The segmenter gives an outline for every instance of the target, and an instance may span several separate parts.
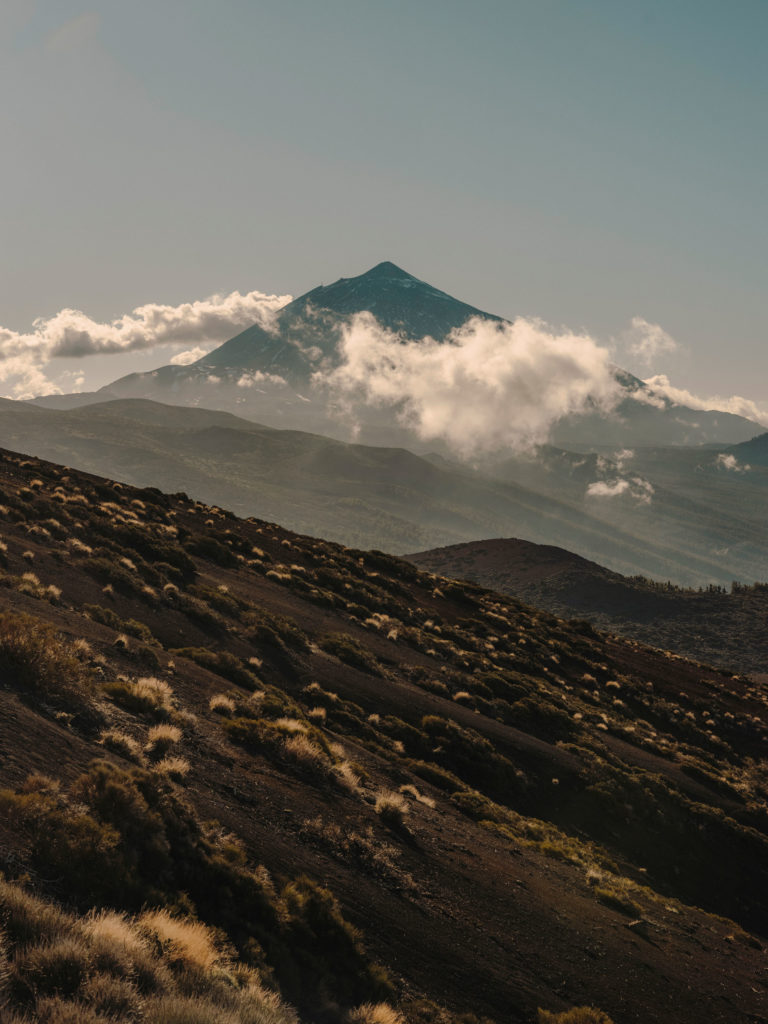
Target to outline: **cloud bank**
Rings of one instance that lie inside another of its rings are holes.
[[[235,291],[227,295],[215,295],[209,298],[175,306],[153,303],[138,307],[130,313],[109,322],[97,322],[81,311],[65,308],[50,318],[35,320],[32,331],[24,333],[0,327],[0,381],[17,378],[13,389],[18,398],[60,390],[47,379],[42,368],[53,358],[73,358],[147,350],[165,344],[192,346],[175,358],[182,366],[209,350],[202,346],[221,343],[238,331],[256,323],[269,330],[277,310],[290,301],[290,296],[267,295],[256,290],[245,294]]]
[[[314,383],[327,388],[338,409],[353,419],[360,406],[392,407],[401,423],[415,430],[423,440],[442,440],[463,458],[504,448],[526,449],[546,441],[551,426],[560,418],[596,406],[608,410],[614,407],[621,396],[611,368],[610,352],[586,335],[555,331],[540,321],[520,319],[511,324],[473,318],[441,343],[429,337],[413,342],[382,327],[370,313],[354,315],[343,331],[339,347],[340,365],[333,370],[314,374]]]

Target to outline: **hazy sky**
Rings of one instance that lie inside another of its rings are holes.
[[[768,313],[766,308],[768,9],[767,0],[477,0],[130,0],[2,0],[0,7],[0,146],[3,154],[0,214],[0,325],[9,332],[31,332],[33,321],[69,307],[108,322],[149,302],[176,305],[234,292],[298,293],[388,259],[466,301],[505,316],[527,315],[617,342],[624,364],[639,372],[668,372],[676,383],[702,393],[738,393],[768,404]],[[52,375],[86,373],[86,386],[165,361],[175,348],[124,355],[55,359]],[[661,326],[680,346],[644,366],[623,336],[634,316]]]

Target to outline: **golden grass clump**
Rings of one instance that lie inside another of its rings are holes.
[[[173,691],[168,683],[155,677],[141,677],[132,684],[133,693],[139,700],[150,705],[158,710],[170,710],[172,705]]]
[[[190,764],[185,758],[178,756],[167,756],[154,765],[155,769],[162,774],[166,775],[175,781],[180,782],[187,776],[190,770]]]
[[[351,1024],[406,1024],[405,1019],[397,1010],[387,1003],[365,1003],[350,1012],[348,1018]]]
[[[401,794],[387,790],[382,790],[377,794],[374,807],[376,812],[385,823],[391,826],[399,826],[403,824],[405,816],[409,813],[409,807],[407,802]]]
[[[153,758],[160,758],[180,742],[182,735],[181,730],[175,725],[163,723],[151,727],[148,732],[147,741],[144,748],[146,754]]]
[[[347,760],[342,762],[334,765],[332,769],[332,774],[341,787],[351,792],[355,792],[359,789],[361,780],[359,775],[355,771]]]
[[[330,762],[325,752],[302,732],[297,732],[287,737],[283,743],[283,750],[286,757],[290,760],[304,767],[325,770],[330,769]]]
[[[399,793],[411,797],[418,802],[432,809],[435,807],[435,801],[430,797],[421,793],[415,785],[409,784],[404,784],[399,789]]]
[[[141,746],[130,734],[118,729],[102,730],[98,742],[107,749],[134,762],[140,762],[142,755]]]
[[[143,912],[137,922],[141,931],[158,944],[163,956],[173,965],[191,966],[205,971],[209,971],[228,962],[228,957],[218,947],[211,930],[201,922],[174,916],[165,909]]]
[[[309,730],[306,724],[294,718],[286,717],[281,717],[275,720],[274,724],[281,731],[288,734],[304,734]]]
[[[612,1019],[602,1011],[593,1007],[584,1006],[575,1007],[570,1010],[561,1012],[550,1012],[542,1009],[538,1009],[538,1024],[613,1024]]]
[[[215,713],[227,716],[231,715],[235,712],[236,706],[234,701],[223,693],[212,696],[209,701],[209,710]]]

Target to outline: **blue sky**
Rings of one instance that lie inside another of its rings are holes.
[[[236,290],[295,294],[389,259],[468,302],[507,316],[531,315],[589,333],[604,343],[620,338],[634,316],[662,326],[679,344],[651,368],[698,392],[738,393],[768,402],[765,283],[768,214],[765,200],[768,3],[697,0],[482,0],[472,5],[452,0],[249,0],[169,0],[83,3],[63,0],[4,0],[0,14],[0,128],[4,155],[0,196],[0,326],[26,333],[34,320],[73,306],[97,320],[111,320],[149,301],[174,305]],[[88,381],[106,381],[134,366],[156,365],[164,351],[84,359]]]

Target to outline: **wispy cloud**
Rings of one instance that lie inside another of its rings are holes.
[[[649,393],[646,400],[650,400],[651,404],[663,405],[665,399],[675,404],[698,410],[720,411],[743,416],[768,428],[768,410],[762,409],[755,401],[739,396],[699,396],[688,390],[674,386],[666,375],[658,374],[645,380]],[[642,391],[632,396],[643,400]]]
[[[343,332],[339,347],[340,365],[331,371],[315,373],[315,383],[327,387],[338,408],[351,417],[364,405],[393,407],[399,419],[426,440],[442,440],[463,457],[508,447],[520,450],[545,442],[552,424],[563,417],[596,405],[610,410],[621,396],[611,368],[610,353],[587,335],[558,331],[537,320],[520,319],[510,324],[473,318],[441,344],[430,337],[411,342],[382,327],[369,312],[353,316]]]
[[[234,291],[227,295],[220,295],[175,306],[153,303],[138,307],[130,313],[109,322],[98,322],[79,310],[64,309],[48,319],[36,319],[30,332],[17,332],[0,326],[0,381],[13,380],[12,390],[17,397],[59,392],[59,388],[47,379],[44,368],[51,359],[67,357],[85,357],[151,349],[165,344],[191,346],[175,358],[192,361],[211,347],[226,340],[239,330],[256,323],[269,329],[277,310],[290,301],[290,296],[270,295],[255,291],[244,294]]]
[[[658,324],[650,322],[641,317],[636,316],[631,319],[630,329],[624,333],[622,337],[627,351],[649,369],[653,366],[660,355],[678,350],[678,345],[674,338],[669,334]]]

